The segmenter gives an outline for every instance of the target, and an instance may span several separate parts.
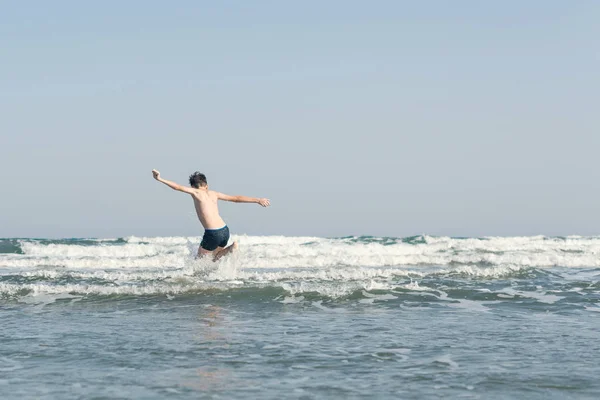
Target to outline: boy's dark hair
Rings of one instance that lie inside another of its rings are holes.
[[[202,173],[195,171],[189,178],[189,182],[192,187],[197,188],[207,185],[207,181],[206,176]]]

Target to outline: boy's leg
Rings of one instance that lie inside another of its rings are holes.
[[[200,246],[199,245],[197,257],[201,258],[202,257],[213,254],[213,251],[210,251],[205,249]]]
[[[213,261],[217,261],[218,260],[222,257],[230,253],[234,250],[237,249],[237,242],[233,242],[230,246],[224,248],[220,247],[217,248],[214,253],[214,257]]]

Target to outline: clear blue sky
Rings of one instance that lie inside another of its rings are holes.
[[[2,170],[0,237],[109,237],[133,235],[199,235],[203,232],[194,216],[191,199],[152,180],[150,170],[157,167],[165,178],[184,183],[195,169],[207,174],[211,188],[230,194],[270,197],[274,206],[267,210],[254,205],[223,204],[222,213],[234,233],[335,236],[359,234],[403,236],[422,233],[459,236],[600,234],[598,152],[600,148],[600,2],[594,1],[470,1],[174,1],[51,1],[2,2],[0,16],[0,166]]]

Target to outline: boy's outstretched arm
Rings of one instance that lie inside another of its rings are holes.
[[[183,186],[171,181],[169,181],[160,177],[160,172],[154,169],[152,170],[153,176],[154,178],[158,181],[165,184],[175,190],[191,194],[192,192],[193,194],[193,189],[185,186]]]
[[[266,198],[258,198],[243,196],[233,196],[217,192],[218,199],[232,202],[243,203],[256,203],[264,207],[270,206],[270,200]]]

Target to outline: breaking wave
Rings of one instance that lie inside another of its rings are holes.
[[[562,283],[581,280],[594,286],[600,265],[600,237],[506,237],[460,238],[421,236],[402,238],[364,236],[335,238],[265,236],[233,236],[240,245],[239,251],[217,263],[194,259],[200,237],[133,237],[109,239],[0,239],[0,297],[10,299],[44,294],[99,295],[152,295],[274,288],[288,295],[314,293],[329,297],[347,296],[367,291],[424,290],[418,285],[429,284],[429,288],[445,284],[467,287],[471,290],[481,290],[481,285],[473,288],[473,282],[513,278],[533,280],[554,275],[560,270]]]

